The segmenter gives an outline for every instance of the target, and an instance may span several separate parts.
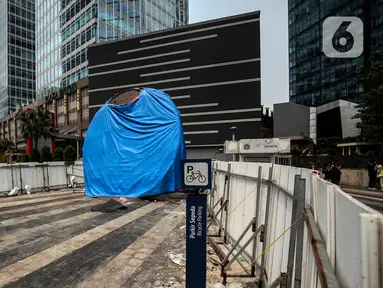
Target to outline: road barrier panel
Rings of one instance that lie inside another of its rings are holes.
[[[30,162],[10,164],[0,164],[0,194],[7,195],[14,187],[18,187],[21,193],[24,193],[24,189],[26,185],[31,186],[31,192],[44,191],[48,191],[54,189],[59,189],[68,187],[70,177],[74,176],[78,187],[84,186],[84,175],[82,162],[78,161],[68,166],[63,162],[50,162],[40,163]]]
[[[248,261],[244,268],[245,273],[236,277],[254,276],[256,271],[265,287],[341,287],[376,287],[371,285],[377,283],[382,287],[381,270],[383,260],[381,248],[383,235],[381,214],[348,195],[339,188],[315,175],[312,170],[266,163],[234,162],[215,161],[212,166],[214,178],[213,187],[209,196],[209,214],[214,216],[210,224],[215,223],[223,234],[209,236],[209,242],[214,242],[217,247],[220,240],[215,236],[223,236],[224,240],[222,244],[230,252],[226,254],[218,247],[224,281],[229,275],[225,272],[239,256]],[[365,237],[367,230],[374,238]],[[369,280],[365,280],[365,275],[369,275]],[[373,269],[371,265],[376,265]]]

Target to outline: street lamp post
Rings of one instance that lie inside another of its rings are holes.
[[[235,132],[237,129],[237,127],[235,126],[231,127],[230,129],[232,132],[232,141],[235,141]],[[231,160],[236,161],[236,155],[234,154],[232,155],[233,159]]]
[[[218,152],[216,152],[216,158],[217,160],[221,160],[223,158],[219,159],[218,159],[217,155],[222,154],[223,156],[223,152],[224,150],[225,149],[222,148],[218,149]]]

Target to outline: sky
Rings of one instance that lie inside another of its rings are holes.
[[[274,103],[288,102],[289,81],[288,60],[288,9],[286,0],[189,0],[189,22],[194,23],[244,13],[256,11],[261,11],[261,90],[262,104],[266,107],[272,107]]]

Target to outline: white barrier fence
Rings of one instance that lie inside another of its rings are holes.
[[[82,162],[77,160],[73,165],[66,166],[64,162],[54,162],[38,163],[30,162],[11,164],[0,164],[0,194],[6,194],[12,190],[15,186],[22,190],[27,185],[31,186],[32,191],[40,191],[46,189],[58,189],[68,187],[71,174],[74,175],[76,184],[80,186],[84,184],[84,178]]]
[[[262,276],[264,287],[276,287],[281,284],[285,287],[383,287],[383,251],[383,220],[382,215],[346,194],[338,187],[312,174],[311,170],[285,166],[260,163],[230,162],[218,162],[213,162],[214,184],[210,199],[211,214],[219,225],[225,240],[227,240],[227,249],[236,251],[246,259],[253,271],[258,269],[258,273]],[[231,262],[230,257],[221,263],[225,282],[227,264]],[[252,223],[255,227],[247,230]]]
[[[276,283],[286,283],[286,287],[360,287],[364,288],[383,287],[383,219],[382,215],[343,192],[340,188],[321,179],[310,170],[292,167],[260,163],[224,162],[213,162],[214,186],[210,199],[210,206],[225,237],[232,245],[240,239],[234,250],[241,253],[250,263],[249,267],[263,275],[265,286],[276,287]],[[7,193],[15,187],[31,186],[32,190],[55,189],[68,187],[70,176],[75,175],[77,184],[84,184],[82,161],[68,167],[62,162],[42,163],[0,164],[0,194]]]
[[[74,176],[75,187],[72,188],[81,187],[85,186],[83,162],[81,161],[76,161],[73,165],[67,166],[66,170],[66,174],[67,174],[70,180],[71,176]]]

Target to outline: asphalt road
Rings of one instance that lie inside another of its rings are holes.
[[[342,190],[365,204],[378,211],[382,213],[383,213],[383,192],[381,191],[364,189],[352,188],[342,187]]]

